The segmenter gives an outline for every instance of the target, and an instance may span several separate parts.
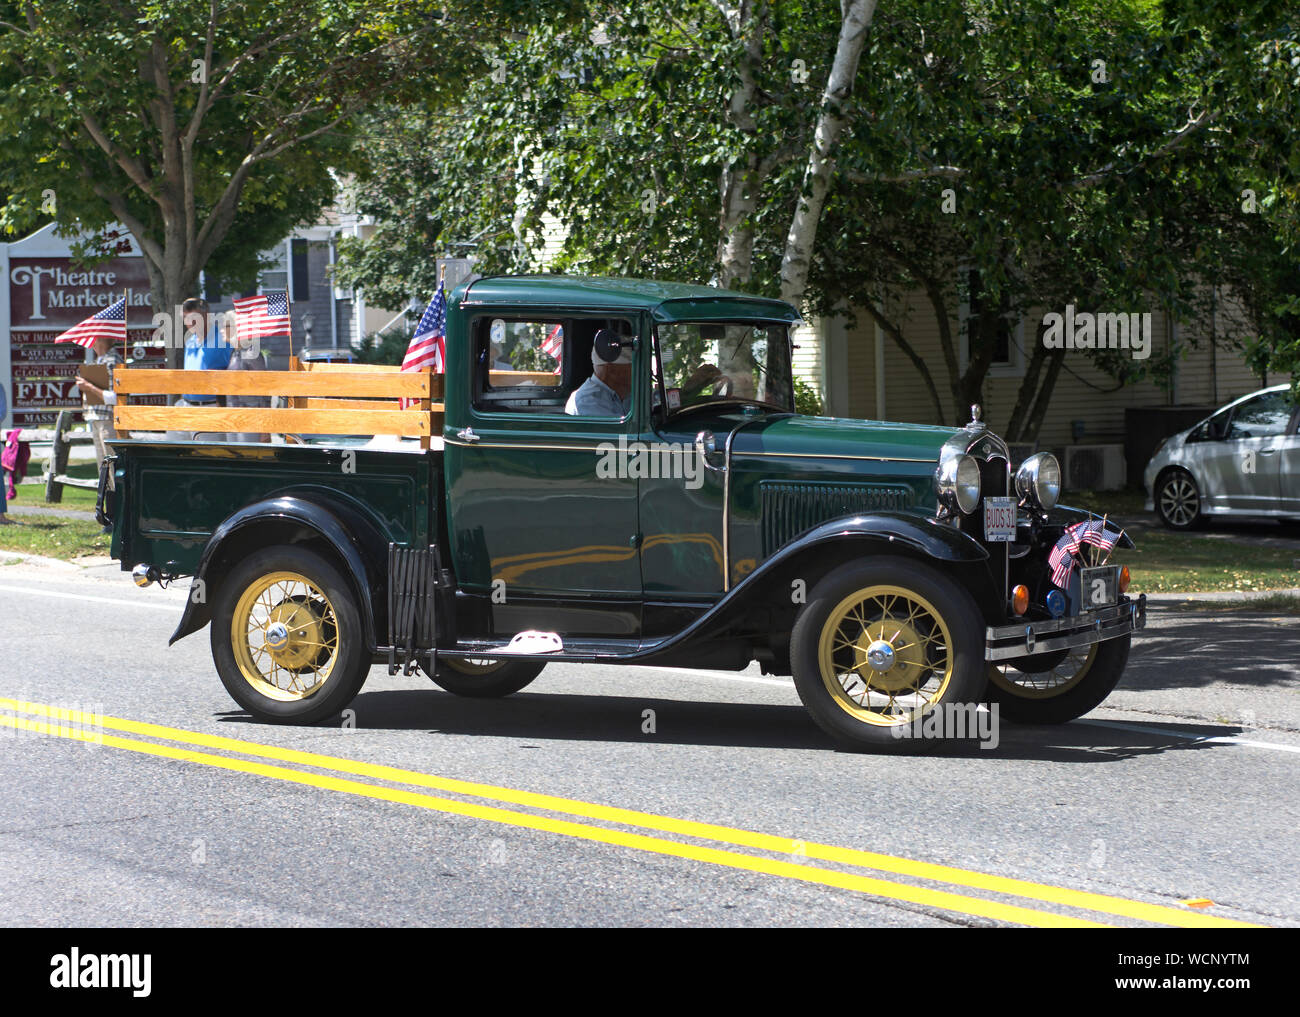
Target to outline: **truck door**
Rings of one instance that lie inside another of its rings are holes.
[[[465,591],[491,596],[494,631],[501,635],[533,628],[573,635],[637,636],[640,631],[641,576],[638,549],[638,481],[608,456],[636,427],[639,397],[629,394],[623,416],[565,413],[569,395],[592,375],[590,347],[596,330],[612,326],[633,334],[632,321],[614,318],[494,309],[470,314],[466,324],[469,391],[460,399],[448,392],[448,409],[458,404],[444,431],[449,530],[458,578]]]

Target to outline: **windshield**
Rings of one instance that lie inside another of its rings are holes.
[[[706,403],[733,402],[760,403],[782,411],[793,410],[793,393],[788,326],[782,323],[675,322],[656,326],[658,373],[662,380],[663,398],[670,413]]]

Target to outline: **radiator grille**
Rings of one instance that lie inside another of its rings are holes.
[[[843,483],[801,483],[763,480],[760,485],[763,543],[763,554],[765,558],[799,535],[830,519],[859,512],[908,509],[913,503],[913,492],[908,486],[901,484],[868,485]]]

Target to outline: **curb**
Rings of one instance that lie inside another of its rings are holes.
[[[1148,603],[1181,603],[1199,601],[1238,601],[1247,602],[1281,595],[1286,596],[1300,597],[1300,588],[1284,588],[1282,589],[1255,591],[1236,591],[1168,593],[1150,593],[1146,594]]]

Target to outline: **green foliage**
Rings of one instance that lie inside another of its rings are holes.
[[[269,0],[254,5],[151,1],[131,6],[76,0],[55,3],[0,1],[0,177],[0,231],[20,234],[51,216],[63,229],[97,231],[118,220],[136,236],[148,262],[156,302],[167,303],[191,291],[201,269],[232,287],[250,281],[258,252],[283,237],[295,224],[315,220],[336,191],[330,169],[346,173],[357,166],[356,115],[377,101],[439,103],[479,59],[471,41],[496,33],[525,6],[517,2],[438,3],[433,0]],[[93,243],[83,253],[90,257],[106,251]]]
[[[390,365],[400,365],[410,344],[413,332],[409,329],[395,329],[385,333],[366,333],[356,350],[357,360],[362,363]]]
[[[802,376],[794,375],[795,399],[795,409],[798,414],[809,416],[821,416],[825,410],[820,394],[816,388]]]
[[[913,361],[930,377],[938,415],[962,420],[985,386],[1002,315],[1027,315],[1064,307],[1204,314],[1211,281],[1229,282],[1245,301],[1272,371],[1300,367],[1296,295],[1300,184],[1300,27],[1268,3],[1027,0],[1019,3],[926,1],[878,9],[858,74],[804,299],[816,313],[886,306],[919,290],[953,318],[961,267],[976,270],[984,314],[971,320],[969,358],[960,365],[955,321],[943,362]],[[730,22],[706,0],[647,0],[630,11],[611,3],[587,2],[585,16],[541,23],[488,47],[453,116],[428,103],[417,111],[384,110],[368,121],[376,161],[359,185],[362,207],[385,224],[371,241],[346,248],[344,274],[389,303],[432,290],[435,254],[474,255],[482,272],[537,270],[545,255],[554,270],[710,281],[720,272],[720,186],[727,174],[752,169],[754,206],[737,227],[752,232],[752,290],[773,296],[840,22],[837,7],[784,0],[750,6],[750,23]],[[1026,334],[1027,374],[1008,430],[1031,438],[1065,364]],[[1170,373],[1168,360],[1137,361],[1120,352],[1094,356],[1116,386]],[[746,74],[754,80],[753,100],[740,118],[729,105]],[[746,38],[758,39],[753,62],[746,57]],[[1242,207],[1248,189],[1257,197],[1253,212]]]

